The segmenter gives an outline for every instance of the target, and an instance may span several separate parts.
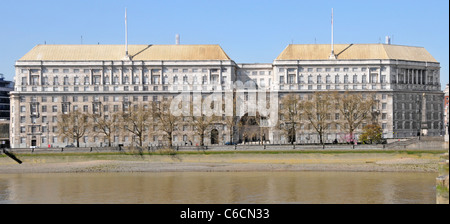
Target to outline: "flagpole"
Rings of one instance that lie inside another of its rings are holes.
[[[127,21],[127,8],[125,8],[125,40],[126,44],[125,42],[126,48],[126,57],[128,57],[128,36]]]
[[[334,39],[333,32],[334,34],[333,25],[334,27],[333,21],[333,17],[334,17],[333,13],[333,9],[332,7],[331,20],[331,53],[329,57],[329,59],[336,59],[336,57],[334,53]]]

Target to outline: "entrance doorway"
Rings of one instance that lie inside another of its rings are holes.
[[[34,139],[31,140],[31,145],[32,147],[36,147],[37,145],[36,144],[36,140]]]
[[[219,133],[217,129],[213,129],[211,132],[211,144],[218,144],[219,142]]]

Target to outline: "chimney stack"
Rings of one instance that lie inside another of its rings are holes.
[[[391,40],[390,36],[386,36],[385,43],[389,45],[391,44]]]

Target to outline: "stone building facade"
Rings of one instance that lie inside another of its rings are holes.
[[[66,139],[61,139],[57,134],[57,115],[75,110],[80,110],[89,113],[101,112],[106,115],[137,103],[165,101],[178,96],[182,93],[189,93],[186,97],[195,102],[194,95],[198,92],[202,97],[217,94],[225,95],[232,92],[235,98],[239,91],[250,92],[254,89],[275,93],[280,98],[289,92],[305,96],[317,91],[349,91],[363,94],[370,92],[376,94],[378,104],[376,108],[385,138],[398,138],[413,137],[420,133],[424,135],[440,135],[443,130],[443,94],[440,90],[440,64],[424,48],[383,44],[352,44],[348,45],[335,45],[336,59],[329,59],[330,45],[290,45],[270,64],[237,64],[217,45],[128,45],[129,57],[125,57],[125,45],[38,45],[16,62],[15,88],[11,95],[11,125],[10,130],[12,147],[60,147],[71,143]],[[233,136],[230,140],[230,131],[225,122],[218,122],[211,126],[210,133],[216,137],[207,136],[205,140],[206,144],[243,140],[243,131],[238,128],[231,130]],[[184,145],[187,141],[198,145],[199,137],[194,134],[190,125],[186,123],[179,127],[173,135],[174,144]],[[274,143],[285,141],[285,137],[275,126],[263,130],[264,139]],[[82,141],[82,146],[96,146],[105,145],[105,137],[98,135],[86,135]],[[165,143],[161,134],[156,130],[145,138],[145,145]],[[313,142],[317,137],[313,131],[303,131],[296,139],[296,143]],[[113,139],[114,144],[131,144],[131,137],[125,134],[116,134]],[[325,138],[329,142],[343,134],[341,130],[331,130]],[[236,90],[236,83],[242,83],[242,89]],[[231,102],[222,101],[223,108]],[[248,96],[245,95],[244,103],[248,103]],[[242,114],[235,121],[241,120]]]

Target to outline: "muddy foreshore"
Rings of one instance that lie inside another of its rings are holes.
[[[74,172],[231,172],[250,171],[254,172],[263,171],[336,171],[411,172],[438,172],[438,165],[440,161],[440,154],[423,152],[418,153],[398,152],[353,152],[339,153],[327,152],[305,153],[264,153],[252,152],[250,153],[217,153],[207,154],[203,153],[181,154],[75,154],[60,154],[56,155],[48,154],[24,155],[20,154],[16,156],[23,162],[19,164],[3,154],[0,155],[0,173],[51,173]]]

